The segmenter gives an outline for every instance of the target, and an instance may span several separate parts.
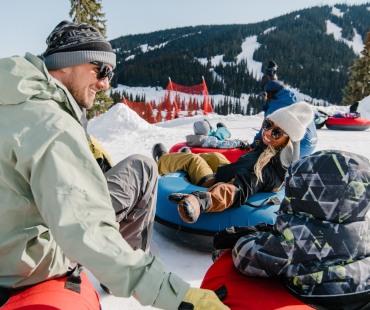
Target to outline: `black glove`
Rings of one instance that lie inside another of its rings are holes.
[[[249,150],[247,151],[251,150],[251,147],[248,142],[244,141],[240,141],[240,146],[238,147],[242,150]]]
[[[261,140],[256,139],[251,145],[250,143],[250,148],[253,149],[254,149],[259,145],[260,141]]]
[[[273,225],[264,223],[260,223],[254,226],[233,226],[229,227],[217,232],[214,236],[213,241],[213,247],[215,250],[226,249],[232,249],[240,238],[247,235],[259,232],[273,231],[272,230]]]

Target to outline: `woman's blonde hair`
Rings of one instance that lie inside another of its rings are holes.
[[[257,177],[257,182],[263,182],[263,178],[262,173],[263,168],[270,162],[271,158],[275,156],[278,152],[282,150],[283,149],[276,149],[270,146],[267,146],[265,150],[262,152],[254,166],[254,172]],[[289,139],[287,144],[283,148],[287,147],[287,146],[292,144],[291,140]]]

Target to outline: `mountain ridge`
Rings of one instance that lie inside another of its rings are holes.
[[[269,60],[274,59],[279,65],[279,79],[313,98],[319,98],[334,104],[342,104],[342,89],[346,86],[350,67],[359,55],[348,43],[361,36],[364,45],[367,33],[370,29],[369,22],[370,18],[369,3],[360,5],[349,5],[321,6],[295,11],[272,19],[250,24],[211,25],[193,26],[169,29],[142,34],[123,36],[110,41],[117,55],[117,65],[113,85],[121,84],[131,86],[157,86],[166,87],[169,77],[178,84],[187,85],[195,85],[201,83],[202,75],[205,79],[210,93],[239,97],[244,93],[257,95],[259,91],[259,79],[262,73],[251,70],[251,64],[245,59],[236,59],[242,52],[242,46],[247,38],[255,36],[259,47],[253,52],[253,61],[260,62],[261,72]],[[328,32],[329,26],[340,29],[341,40],[336,39],[334,34]],[[217,64],[210,62],[217,56],[222,61]]]

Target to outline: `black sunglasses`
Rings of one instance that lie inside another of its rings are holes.
[[[106,78],[108,78],[109,83],[112,79],[114,75],[113,71],[112,70],[108,65],[101,62],[95,61],[90,63],[99,66],[99,71],[96,76],[98,80],[102,80]]]
[[[272,138],[276,140],[280,139],[283,136],[288,136],[287,134],[278,127],[275,126],[274,123],[267,119],[264,119],[263,123],[262,124],[262,128],[264,131],[268,131],[272,129],[271,134]]]

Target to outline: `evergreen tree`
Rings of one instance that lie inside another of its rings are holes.
[[[95,116],[101,114],[105,112],[114,104],[114,100],[112,98],[108,97],[107,97],[105,92],[102,91],[98,93],[97,92],[93,107],[87,111],[87,118],[90,119]]]
[[[370,31],[367,35],[367,40],[365,44],[364,48],[361,53],[362,57],[355,60],[355,62],[353,66],[349,68],[351,76],[349,78],[347,86],[343,90],[344,95],[343,102],[345,104],[352,104],[363,99],[365,97],[370,95]]]
[[[123,95],[118,91],[114,92],[116,91],[112,92],[110,96],[112,99],[114,103],[122,102]]]
[[[71,6],[70,13],[69,11],[69,16],[72,18],[73,22],[82,22],[87,23],[91,25],[99,30],[104,37],[106,33],[106,26],[105,13],[101,12],[102,7],[101,0],[70,0]]]

